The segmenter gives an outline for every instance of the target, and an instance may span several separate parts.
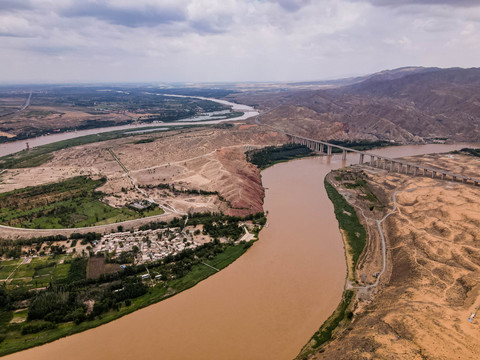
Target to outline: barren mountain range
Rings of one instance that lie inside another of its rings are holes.
[[[370,76],[329,83],[329,88],[318,90],[294,90],[287,87],[281,91],[257,93],[250,92],[235,96],[236,101],[255,104],[269,112],[262,117],[263,122],[298,134],[320,139],[355,139],[388,140],[405,143],[420,143],[436,141],[480,141],[480,68],[463,69],[457,68],[446,69],[409,67],[380,72]]]

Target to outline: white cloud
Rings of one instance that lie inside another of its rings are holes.
[[[6,0],[0,4],[0,80],[5,81],[208,81],[309,80],[364,73],[406,65],[441,66],[474,66],[480,55],[478,40],[480,34],[476,24],[480,19],[480,7],[465,7],[471,2],[462,0],[462,6],[446,6],[444,1],[409,1],[408,5],[397,7],[393,1],[311,0],[101,0],[94,1],[52,0]]]

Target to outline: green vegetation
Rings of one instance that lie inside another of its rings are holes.
[[[18,163],[18,166],[13,166],[16,168],[21,168],[36,167],[41,165],[47,162],[53,158],[53,154],[39,154],[41,155],[31,157],[27,157],[22,160],[22,161]],[[2,164],[0,164],[1,168]]]
[[[15,243],[0,239],[0,249],[4,254],[23,255],[41,254],[49,252],[51,256],[34,257],[29,264],[21,264],[22,259],[0,261],[0,270],[6,274],[5,278],[13,271],[13,275],[8,282],[0,283],[0,356],[35,346],[106,323],[136,310],[167,298],[189,288],[227,266],[244,253],[254,242],[234,242],[243,232],[240,222],[247,222],[255,224],[254,234],[258,232],[266,220],[263,213],[254,214],[244,217],[227,216],[220,214],[203,213],[188,215],[188,226],[203,224],[204,233],[210,235],[215,240],[194,248],[188,248],[177,254],[172,254],[156,261],[123,267],[107,263],[112,261],[111,254],[88,258],[87,253],[77,254],[64,254],[70,247],[69,242],[80,242],[88,247],[101,238],[101,233],[73,233],[68,240],[65,236],[51,236],[32,239],[20,239]],[[161,234],[171,235],[171,229],[184,227],[187,216],[168,222],[157,222],[145,225],[141,229],[169,228]],[[88,264],[94,259],[97,276],[87,276],[89,271]],[[231,239],[226,243],[221,243],[218,238]],[[113,266],[113,271],[101,270]],[[200,235],[201,231],[197,229],[193,234]]]
[[[208,213],[201,213],[189,214],[188,225],[195,226],[199,224],[203,224],[203,233],[206,234],[215,239],[224,238],[228,238],[234,241],[239,239],[244,232],[243,228],[239,226],[239,221],[252,221],[256,226],[253,233],[257,233],[262,226],[266,224],[266,218],[263,212],[248,215],[245,217],[231,216],[220,214],[214,214],[206,212]],[[140,226],[139,230],[151,230],[176,227],[183,227],[185,216],[183,219],[175,218],[170,223],[162,222],[154,222]]]
[[[339,305],[335,311],[316,333],[314,334],[313,338],[317,343],[312,347],[316,348],[323,344],[331,339],[333,332],[342,320],[346,319],[347,313],[347,309],[350,304],[354,294],[354,292],[350,290],[346,290],[344,294],[342,300]]]
[[[9,286],[21,286],[30,289],[49,286],[52,283],[65,283],[70,275],[71,261],[69,256],[44,256],[33,258],[30,263],[21,264],[22,260],[6,261],[0,261],[0,280],[5,280],[10,276]],[[10,265],[8,264],[14,263],[14,265]]]
[[[148,216],[161,214],[163,210],[157,208],[138,211],[128,208],[113,208],[100,201],[104,194],[95,190],[106,182],[104,178],[96,180],[83,176],[79,176],[62,182],[20,189],[0,194],[0,222],[10,226],[29,228],[68,228],[81,227],[118,222]]]
[[[212,195],[219,195],[218,191],[211,191],[192,189],[179,189],[175,187],[175,184],[160,183],[156,185],[146,184],[148,185],[139,185],[140,188],[148,189],[152,189],[154,188],[167,190],[171,191],[174,195],[184,194],[197,195],[203,195],[207,196]]]
[[[311,156],[313,152],[307,146],[296,144],[285,144],[279,147],[273,146],[269,146],[259,150],[251,150],[246,153],[247,161],[251,162],[262,170],[271,166],[277,163],[283,162],[302,157]]]
[[[367,177],[363,171],[355,171],[343,169],[335,170],[335,181],[341,182],[341,186],[348,189],[356,189],[360,192],[357,196],[360,200],[365,200],[371,203],[370,206],[370,211],[373,211],[375,209],[384,209],[382,204],[377,197],[373,192],[366,181]]]
[[[97,279],[80,279],[60,285],[51,284],[46,290],[34,293],[15,288],[11,289],[0,286],[0,308],[7,310],[0,312],[0,341],[0,356],[43,344],[111,321],[141,308],[165,299],[191,287],[215,273],[215,270],[205,265],[205,263],[218,269],[223,269],[244,253],[251,243],[231,245],[215,241],[201,246],[193,250],[186,250],[177,255],[168,257],[160,261],[146,264],[152,276],[161,275],[162,280],[140,280],[139,275],[146,274],[145,266],[130,266],[118,273],[101,276]],[[15,302],[22,299],[30,303],[27,321],[19,324],[9,323],[12,318]],[[94,297],[95,304],[92,312],[87,312],[83,300]],[[79,265],[68,273],[80,274]],[[81,262],[86,259],[73,260]]]
[[[302,351],[296,359],[306,359],[311,352],[327,342],[332,338],[334,330],[343,322],[347,323],[350,322],[353,312],[347,311],[350,306],[355,293],[351,290],[346,290],[343,295],[341,302],[331,316],[324,322],[320,328],[312,337],[309,343]]]
[[[87,259],[83,258],[75,258],[72,262],[68,272],[67,281],[67,283],[71,284],[73,282],[80,281],[86,279],[87,263]]]
[[[344,231],[348,245],[348,250],[352,258],[352,268],[354,269],[359,258],[366,244],[366,231],[359,221],[354,208],[341,196],[333,186],[325,180],[325,186],[329,199],[333,202],[335,215],[339,223],[339,227]]]
[[[225,119],[230,119],[243,116],[244,114],[244,112],[241,112],[237,111],[235,112],[231,112],[225,115]]]
[[[463,148],[459,151],[476,157],[480,157],[480,148]]]
[[[150,143],[155,141],[155,139],[151,138],[145,138],[147,139],[142,139],[134,141],[133,143],[136,144]]]
[[[377,141],[363,140],[328,140],[327,142],[332,144],[341,146],[346,147],[357,150],[362,151],[370,150],[375,148],[391,146],[400,145],[400,144],[389,142],[391,141],[375,140]],[[334,153],[341,153],[342,151],[341,149],[333,148],[332,151]]]
[[[17,136],[13,138],[0,137],[0,142],[20,140],[36,137],[54,132],[59,133],[67,131],[90,129],[123,125],[132,123],[138,119],[145,122],[157,121],[175,121],[208,112],[227,110],[227,106],[209,100],[186,97],[177,97],[167,96],[163,94],[184,94],[188,96],[195,96],[220,97],[232,93],[232,91],[219,89],[157,89],[150,87],[126,87],[128,88],[87,86],[77,87],[49,86],[41,91],[35,93],[35,101],[36,105],[52,107],[55,111],[31,110],[25,111],[25,117],[30,118],[34,117],[38,120],[28,126],[12,125],[10,116],[16,112],[2,114],[0,124],[0,130],[9,130]],[[48,115],[61,116],[71,111],[79,111],[98,116],[94,119],[88,119],[77,122],[65,121],[63,126],[53,127],[45,117]],[[11,91],[0,90],[0,95],[7,98],[12,96]],[[116,115],[127,112],[135,115],[130,117]],[[40,126],[35,125],[40,119]]]
[[[81,145],[110,140],[127,136],[124,130],[121,131],[117,131],[105,133],[90,135],[62,141],[36,147],[28,151],[24,150],[17,153],[5,156],[0,158],[0,169],[15,168],[23,168],[42,165],[52,157],[51,153],[60,150]]]
[[[200,189],[189,189],[183,188],[179,189],[175,187],[175,184],[159,183],[161,184],[155,185],[150,184],[146,185],[139,185],[139,188],[150,189],[154,188],[167,190],[171,192],[176,196],[182,194],[196,195],[209,196],[217,196],[218,199],[226,204],[229,208],[236,209],[245,209],[243,208],[233,207],[230,201],[226,199],[217,191],[208,191]]]
[[[56,113],[52,111],[36,110],[30,110],[24,115],[28,118],[35,117],[44,117]]]
[[[333,186],[325,179],[325,187],[329,198],[333,204],[336,217],[339,223],[339,227],[344,231],[347,243],[345,247],[352,257],[352,264],[348,264],[348,277],[351,277],[359,257],[365,247],[366,241],[366,231],[360,223],[353,207],[347,203],[343,196],[341,196]],[[302,350],[296,359],[299,360],[307,359],[310,354],[331,339],[336,329],[341,325],[345,326],[350,322],[353,316],[352,307],[352,301],[355,295],[355,291],[349,290],[345,290],[343,294],[341,302],[331,316],[325,321],[317,332],[312,337],[308,344]],[[363,178],[357,183],[352,184],[353,188],[364,187]],[[336,177],[337,182],[342,180],[342,174]]]
[[[36,147],[27,151],[26,149],[10,155],[4,156],[0,158],[0,169],[7,169],[32,167],[41,165],[51,159],[53,152],[77,146],[116,139],[126,137],[132,137],[140,135],[139,133],[128,133],[128,131],[123,130],[115,131],[89,135],[61,141]],[[196,125],[190,125],[186,126],[176,127],[175,130],[183,130],[196,127]],[[151,128],[139,128],[134,131],[147,130],[151,130]],[[150,135],[156,132],[154,131],[149,131]],[[163,135],[163,137],[168,136],[172,136],[170,135]],[[201,125],[205,127],[210,125]]]

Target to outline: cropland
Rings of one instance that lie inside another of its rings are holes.
[[[256,106],[265,112],[257,119],[228,123],[152,129],[148,132],[124,131],[92,135],[42,146],[0,158],[0,281],[5,284],[0,290],[0,355],[37,345],[102,324],[176,294],[224,268],[248,250],[266,221],[263,212],[264,194],[260,171],[277,163],[315,154],[304,145],[289,144],[284,131],[363,150],[400,143],[438,143],[479,139],[477,89],[480,79],[477,69],[422,69],[416,68],[333,84],[293,84],[282,90],[241,91],[199,89],[105,88],[79,87],[24,90],[0,90],[0,143],[51,133],[135,123],[179,121],[190,116],[218,116],[224,118],[238,116],[220,104],[206,100],[167,96],[173,94],[225,98]],[[343,300],[302,351],[298,358],[326,359],[403,358],[474,359],[479,352],[477,311],[480,306],[479,192],[474,186],[389,172],[364,165],[337,170],[327,176],[325,185],[343,236],[348,272]],[[408,158],[412,162],[478,178],[480,166],[477,150]],[[383,271],[382,243],[376,225],[381,219],[387,247],[387,268]],[[454,96],[457,91],[464,95],[463,100]],[[405,95],[409,90],[418,101]]]
[[[0,354],[6,354],[37,345],[108,322],[138,309],[162,300],[190,287],[227,266],[247,250],[266,221],[263,214],[263,189],[258,167],[248,161],[245,153],[259,148],[285,143],[286,137],[275,131],[243,123],[208,126],[180,126],[174,130],[163,129],[144,133],[117,132],[84,137],[47,145],[2,158],[2,170],[0,174],[0,222],[2,229],[0,240],[1,309]],[[201,101],[195,103],[195,114],[206,109],[210,102]]]
[[[24,188],[0,194],[0,223],[11,226],[26,228],[43,228],[47,229],[81,227],[117,222],[148,216],[158,215],[164,212],[153,204],[140,211],[128,207],[116,208],[107,205],[101,201],[102,193],[94,190],[106,183],[106,178],[93,180],[84,176],[78,176],[61,182]]]
[[[10,210],[1,211],[1,220],[4,224],[18,227],[61,228],[115,224],[122,221],[145,217],[181,214],[200,212],[221,212],[231,215],[245,215],[262,211],[264,193],[258,168],[246,160],[245,152],[256,148],[286,142],[286,136],[258,126],[246,126],[239,124],[234,126],[203,127],[168,131],[125,137],[77,146],[47,153],[46,161],[33,167],[8,169],[0,175],[0,192],[5,194],[1,197]],[[14,237],[24,233],[13,230],[4,230],[3,237]],[[143,209],[142,203],[153,203],[159,206]],[[78,183],[77,191],[70,183]],[[70,209],[60,216],[61,209]],[[80,186],[80,180],[89,186]],[[32,201],[23,201],[28,196]],[[9,211],[16,206],[20,206],[14,211]],[[62,193],[61,189],[71,189]]]
[[[428,178],[408,176],[365,167],[353,167],[334,172],[329,179],[339,191],[355,207],[356,212],[369,234],[367,245],[355,269],[355,275],[352,281],[347,282],[347,288],[357,292],[351,316],[347,316],[333,332],[332,340],[321,346],[315,347],[315,338],[298,358],[321,359],[362,359],[385,358],[420,359],[477,359],[480,351],[477,339],[480,335],[479,323],[476,314],[480,306],[480,244],[480,194],[475,186]],[[438,154],[407,158],[410,162],[434,163],[439,167],[470,174],[479,174],[480,164],[478,158],[461,153],[451,154]],[[378,287],[365,288],[364,284],[373,284],[382,268],[381,246],[375,223],[394,208],[394,197],[396,202],[396,209],[383,223],[387,246],[387,267]]]
[[[241,255],[251,246],[254,239],[246,229],[253,230],[256,235],[265,221],[262,213],[243,218],[226,217],[208,214],[194,217],[188,227],[183,226],[186,222],[177,218],[168,223],[151,223],[148,229],[138,232],[119,233],[102,236],[97,233],[82,234],[76,233],[68,239],[64,237],[39,238],[15,242],[1,241],[1,252],[12,260],[0,260],[0,302],[0,356],[38,345],[106,323],[144,307],[165,299],[193,286],[227,266]],[[150,256],[160,244],[163,248],[158,257]],[[114,243],[126,251],[117,251],[107,248]]]
[[[227,106],[207,100],[193,98],[168,96],[171,94],[188,95],[206,97],[220,97],[233,92],[225,90],[189,89],[158,89],[153,87],[77,86],[10,87],[2,86],[0,90],[0,143],[31,138],[43,135],[68,131],[90,129],[135,123],[172,122],[187,118],[197,117],[201,119],[210,117],[221,118],[229,118],[243,115],[231,111]]]

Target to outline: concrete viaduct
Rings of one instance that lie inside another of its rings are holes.
[[[342,146],[333,144],[323,141],[315,140],[291,134],[284,133],[288,136],[290,142],[305,145],[315,152],[319,152],[331,156],[333,148],[342,149],[342,160],[346,160],[347,153],[355,153],[359,154],[359,164],[367,164],[370,166],[396,172],[403,173],[415,176],[429,176],[440,179],[460,182],[477,186],[480,184],[480,179],[453,173],[439,169],[432,168],[399,160],[377,155],[362,151],[356,150]]]

